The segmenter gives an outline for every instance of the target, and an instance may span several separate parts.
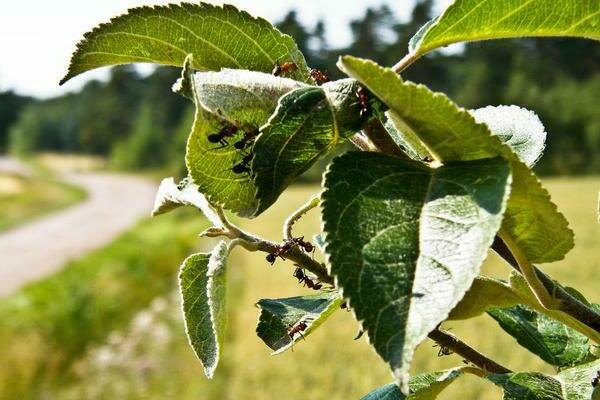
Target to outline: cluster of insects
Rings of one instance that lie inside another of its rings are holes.
[[[231,169],[234,174],[248,174],[251,172],[250,165],[253,155],[251,152],[247,153],[246,152],[253,144],[255,139],[259,132],[258,129],[251,129],[247,130],[242,130],[244,135],[232,144],[234,148],[242,152],[243,156],[239,163],[233,165]],[[207,140],[211,143],[220,144],[220,148],[225,147],[230,145],[229,140],[236,136],[240,130],[237,126],[227,123],[224,126],[218,133],[214,133],[207,136]]]
[[[294,272],[293,276],[298,279],[298,283],[302,283],[307,287],[314,290],[319,290],[321,289],[323,285],[319,282],[315,282],[313,279],[306,275],[304,271],[300,266],[296,265],[296,268]]]
[[[285,261],[284,255],[289,251],[295,246],[299,247],[308,253],[313,253],[315,249],[313,245],[309,241],[304,241],[304,237],[297,238],[293,238],[284,242],[283,244],[277,246],[275,250],[271,253],[267,254],[266,259],[272,266],[278,257]]]

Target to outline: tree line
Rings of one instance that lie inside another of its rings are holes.
[[[513,40],[470,43],[458,52],[437,52],[419,61],[419,68],[409,69],[402,74],[404,78],[447,93],[462,106],[472,108],[502,104],[515,104],[537,111],[548,131],[548,145],[544,156],[537,168],[541,174],[587,174],[600,172],[600,127],[600,115],[597,104],[600,91],[600,46],[591,40],[569,39],[517,39]],[[123,169],[168,168],[182,173],[181,157],[193,119],[193,108],[189,101],[171,93],[169,89],[180,73],[176,68],[159,68],[147,77],[142,77],[132,67],[114,67],[107,82],[89,81],[80,92],[42,101],[18,96],[11,92],[0,93],[0,150],[24,154],[39,151],[79,152],[107,156],[114,167]],[[367,9],[362,17],[349,23],[353,38],[347,47],[331,49],[326,40],[326,24],[321,20],[311,27],[301,24],[296,11],[290,11],[277,25],[284,32],[294,37],[310,65],[324,71],[334,79],[342,76],[335,65],[339,54],[352,54],[372,59],[383,65],[394,65],[406,52],[409,39],[432,16],[433,0],[422,0],[417,2],[408,21],[397,21],[388,5]]]

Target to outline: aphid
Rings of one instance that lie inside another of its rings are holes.
[[[304,241],[304,236],[301,237],[292,239],[295,244],[302,248],[305,252],[310,253],[314,252],[315,248],[314,247],[310,242]]]
[[[237,164],[232,167],[232,172],[236,174],[248,173],[248,175],[251,171],[249,164],[251,162],[253,155],[252,153],[251,153],[244,156],[241,162]]]
[[[238,141],[234,143],[234,148],[235,148],[239,150],[243,150],[251,145],[258,134],[258,130],[254,130],[249,132],[244,131],[244,136]]]
[[[225,139],[225,138],[234,136],[237,131],[237,127],[233,125],[227,125],[221,129],[218,133],[214,134],[210,134],[207,138],[209,142],[214,143],[219,143],[223,147],[229,144]]]
[[[288,333],[289,337],[293,340],[294,336],[297,332],[304,340],[304,336],[302,334],[303,331],[307,329],[308,325],[303,321],[301,321],[295,325],[290,327],[288,331]]]
[[[597,387],[600,383],[600,370],[596,372],[596,376],[592,379],[591,383],[594,388]]]
[[[356,90],[355,94],[358,100],[360,108],[360,114],[359,114],[361,118],[366,115],[369,111],[370,107],[369,104],[369,100],[364,88],[360,87]]]
[[[314,282],[311,278],[306,275],[302,269],[298,266],[297,265],[293,275],[293,276],[297,278],[299,283],[304,283],[304,285],[314,290],[319,290],[322,288],[322,284],[318,282]]]
[[[272,70],[272,74],[275,76],[279,76],[283,74],[295,71],[297,69],[297,65],[293,62],[286,62],[280,65],[278,61]]]
[[[323,72],[321,70],[315,69],[311,69],[310,71],[310,75],[317,84],[318,85],[329,81],[329,77]]]

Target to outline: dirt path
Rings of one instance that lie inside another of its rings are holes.
[[[18,289],[27,283],[47,276],[58,270],[70,260],[77,258],[92,250],[110,243],[117,235],[133,225],[139,219],[150,214],[157,185],[137,177],[107,173],[70,173],[63,176],[64,180],[84,188],[87,192],[86,200],[66,210],[0,234],[0,298]],[[0,157],[0,172],[3,164],[9,164],[14,168],[14,163]]]

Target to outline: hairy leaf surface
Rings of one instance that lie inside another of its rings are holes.
[[[523,301],[514,290],[505,282],[490,278],[479,276],[475,280],[465,295],[451,312],[448,318],[450,320],[464,320],[476,317],[493,308],[515,306]]]
[[[341,306],[342,299],[337,292],[332,291],[313,295],[276,299],[262,299],[257,304],[261,311],[256,331],[258,336],[277,354],[289,349],[295,343],[307,336],[317,328],[335,311]],[[288,333],[288,330],[302,322],[306,323],[307,328],[299,334],[295,334],[293,340]]]
[[[574,366],[581,363],[590,356],[590,343],[587,337],[559,322],[522,305],[508,308],[498,308],[489,310],[488,314],[498,322],[502,328],[517,340],[521,345],[547,362],[558,367]]]
[[[186,3],[175,5],[134,8],[85,34],[72,58],[67,75],[61,80],[61,84],[86,71],[105,66],[138,62],[145,62],[176,66],[182,66],[188,54],[193,54],[192,67],[197,70],[207,71],[225,68],[243,69],[266,72],[271,72],[277,62],[293,62],[299,67],[288,75],[291,78],[312,83],[304,57],[291,37],[283,34],[264,19],[254,17],[229,5],[218,6],[201,2],[196,4]]]
[[[360,400],[433,400],[437,398],[439,394],[457,378],[463,374],[464,368],[456,368],[449,370],[420,374],[410,378],[409,383],[409,396],[403,394],[398,386],[394,383],[383,386],[371,392]]]
[[[596,0],[456,0],[438,17],[424,26],[411,40],[409,48],[412,53],[423,54],[436,48],[457,42],[530,36],[564,36],[579,37],[600,40],[600,3]]]
[[[470,287],[500,225],[510,188],[510,170],[507,163],[500,158],[450,164],[436,169],[429,169],[418,163],[375,153],[351,152],[334,160],[325,178],[322,208],[327,251],[331,272],[369,337],[371,343],[382,358],[389,363],[399,379],[405,380],[414,349],[436,325],[444,320]]]
[[[225,327],[225,269],[226,259],[229,249],[225,242],[220,242],[210,254],[199,253],[189,256],[183,263],[180,273],[180,288],[182,299],[185,326],[190,344],[203,365],[206,376],[212,378],[218,363],[223,342]]]
[[[345,56],[340,61],[340,66],[346,73],[360,81],[376,96],[389,107],[395,119],[402,121],[403,129],[410,130],[412,135],[416,135],[435,158],[444,163],[462,160],[473,160],[501,156],[510,161],[513,175],[513,183],[509,202],[503,225],[531,262],[540,263],[560,260],[574,246],[573,233],[568,227],[568,222],[551,201],[550,196],[537,177],[499,137],[492,134],[487,125],[478,123],[467,110],[460,108],[443,94],[431,92],[427,87],[403,81],[393,70],[381,67],[371,61]]]

